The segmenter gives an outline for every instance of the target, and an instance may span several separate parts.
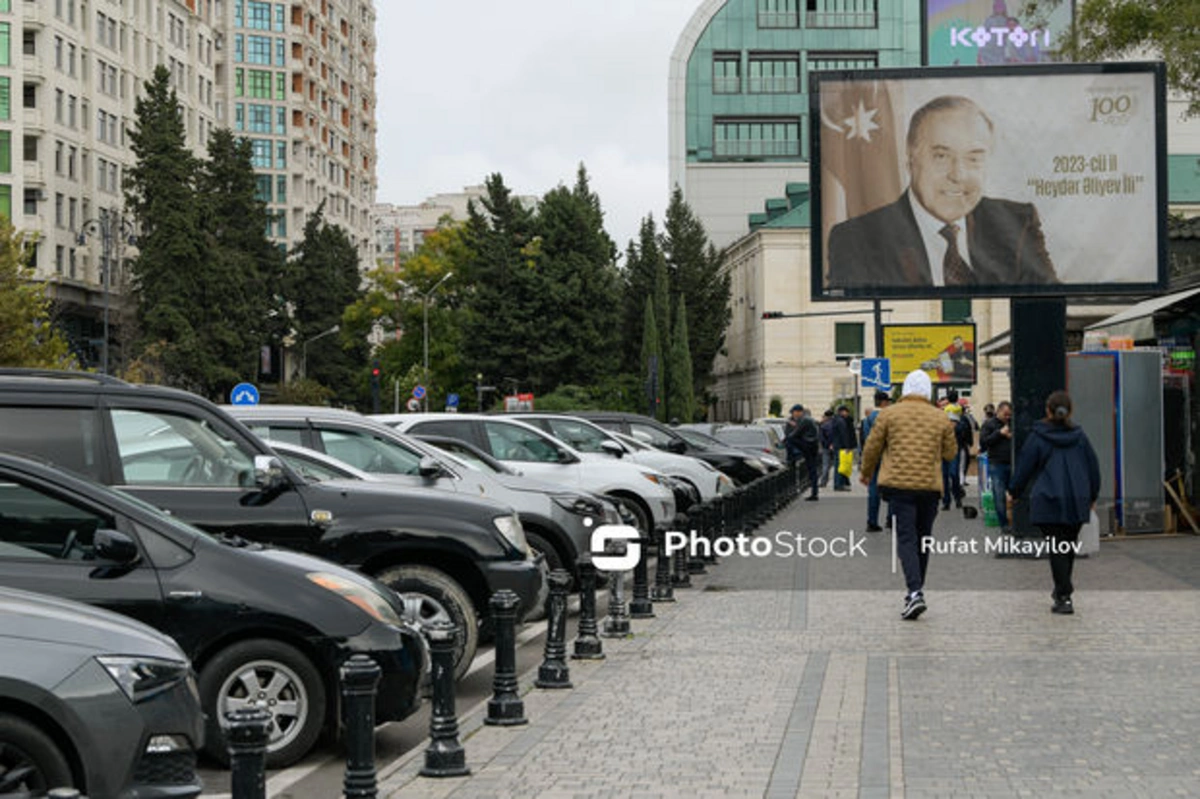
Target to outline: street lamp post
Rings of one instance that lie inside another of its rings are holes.
[[[302,342],[302,377],[307,379],[307,347],[309,343],[339,332],[341,326],[337,325],[333,325],[332,327]]]
[[[77,238],[77,243],[80,247],[86,244],[87,237],[99,235],[102,247],[101,263],[103,294],[103,325],[100,373],[109,374],[109,328],[111,285],[111,276],[114,260],[120,263],[122,244],[127,243],[132,246],[136,244],[135,230],[132,221],[124,217],[118,210],[101,208],[99,217],[87,220],[82,223]]]
[[[423,375],[422,379],[425,384],[425,394],[422,400],[424,412],[428,413],[429,379],[429,340],[428,307],[429,301],[436,289],[453,275],[452,271],[447,273],[426,292],[422,294],[423,314]]]

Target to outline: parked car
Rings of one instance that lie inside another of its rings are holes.
[[[786,426],[788,421],[786,417],[769,416],[756,418],[752,422],[753,425],[767,425],[773,428],[782,441],[785,437]]]
[[[730,447],[720,444],[701,444],[684,437],[685,430],[667,426],[649,417],[633,413],[610,411],[578,411],[575,415],[593,422],[601,427],[625,433],[658,449],[700,458],[731,477],[738,484],[748,483],[769,471],[762,460]]]
[[[415,492],[408,503],[397,504],[394,491],[361,483],[331,487],[306,482],[283,464],[266,443],[207,400],[177,389],[129,384],[111,377],[77,372],[0,369],[0,450],[32,454],[144,500],[210,532],[227,533],[324,557],[378,579],[403,597],[406,618],[416,622],[446,617],[456,624],[456,674],[465,674],[476,651],[481,625],[490,618],[489,597],[504,587],[516,592],[524,608],[532,607],[542,587],[541,570],[525,544],[520,522],[511,508],[484,499],[427,491]],[[433,475],[443,467],[431,458],[417,468]]]
[[[375,716],[379,722],[404,719],[419,706],[418,684],[426,663],[424,639],[402,616],[404,608],[398,596],[381,584],[329,562],[303,554],[255,545],[239,538],[215,538],[136,499],[28,459],[0,453],[0,585],[28,589],[107,608],[135,618],[173,637],[197,668],[201,701],[208,719],[207,751],[223,763],[227,757],[223,722],[226,712],[244,706],[262,706],[274,715],[266,759],[273,768],[286,765],[304,756],[324,730],[337,731],[339,699],[338,668],[353,653],[368,653],[383,669]]]
[[[351,411],[305,406],[232,406],[229,413],[274,446],[286,442],[296,444],[393,483],[414,488],[428,488],[490,498],[516,510],[530,548],[545,556],[547,569],[566,568],[573,573],[579,552],[586,551],[592,528],[604,520],[605,506],[583,492],[512,473],[496,474],[473,469],[451,461],[443,451],[399,432],[394,428]],[[420,464],[431,457],[443,467],[435,472],[421,473]],[[531,609],[543,606],[537,601]]]
[[[202,788],[195,771],[196,752],[203,742],[204,726],[195,679],[185,655],[170,638],[133,619],[75,602],[9,588],[0,588],[0,797],[42,796],[56,788],[73,788],[92,797],[188,798],[198,796]],[[0,553],[9,546],[0,541]]]
[[[786,462],[786,453],[780,434],[772,425],[728,425],[720,428],[711,434],[712,438],[724,444],[737,448],[757,457],[774,459]]]
[[[695,496],[694,502],[713,498],[726,491],[732,490],[732,483],[728,477],[706,462],[690,456],[667,452],[649,447],[634,447],[621,440],[615,432],[607,430],[585,419],[566,414],[542,413],[520,413],[513,416],[541,429],[582,452],[608,455],[645,465],[687,485]],[[685,504],[686,495],[682,498],[676,495],[676,507],[685,511],[690,503]]]
[[[730,448],[744,452],[749,457],[756,458],[764,467],[767,472],[781,470],[784,466],[784,461],[775,455],[754,447],[748,450],[744,447],[734,446],[727,441],[717,437],[718,434],[735,426],[722,426],[714,434],[710,435],[694,429],[678,429],[678,434],[694,447],[711,449]]]
[[[405,433],[428,435],[440,435],[463,439],[527,475],[575,488],[609,496],[625,505],[636,516],[638,528],[647,533],[673,524],[676,510],[674,494],[661,473],[635,464],[614,460],[608,457],[581,453],[539,429],[512,417],[473,414],[431,413],[427,414],[387,415],[376,417]]]

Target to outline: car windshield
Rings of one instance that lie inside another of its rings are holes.
[[[570,445],[580,452],[595,453],[604,453],[603,443],[611,439],[607,433],[583,421],[566,418],[551,418],[544,421],[553,436]]]
[[[737,446],[747,445],[761,447],[767,445],[765,431],[751,428],[730,428],[721,428],[716,434],[716,438],[726,443]]]

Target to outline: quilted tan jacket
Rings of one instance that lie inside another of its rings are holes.
[[[946,414],[920,396],[910,395],[880,412],[864,447],[861,468],[862,475],[870,476],[879,465],[879,486],[902,490],[942,492],[942,461],[952,461],[958,449],[952,425],[947,422]]]

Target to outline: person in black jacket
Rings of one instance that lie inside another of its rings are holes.
[[[785,441],[789,464],[794,469],[799,467],[792,465],[799,461],[803,461],[810,483],[810,493],[806,501],[814,501],[818,499],[819,475],[818,461],[821,457],[820,450],[820,433],[816,423],[801,404],[795,404],[791,409],[789,418],[785,427]]]
[[[1072,596],[1074,587],[1071,578],[1079,533],[1083,524],[1087,522],[1100,490],[1100,471],[1097,457],[1084,431],[1070,422],[1072,403],[1066,390],[1052,392],[1046,403],[1046,418],[1036,423],[1031,434],[1022,447],[1009,489],[1009,496],[1014,502],[1030,483],[1030,521],[1038,526],[1051,543],[1050,562],[1054,584],[1052,613],[1073,614]]]
[[[999,521],[1003,532],[1011,532],[1005,501],[1011,474],[1012,456],[1011,403],[1003,401],[997,407],[994,415],[989,417],[981,426],[979,442],[980,451],[987,454],[989,483]]]
[[[840,467],[841,452],[848,450],[852,452],[857,449],[857,436],[855,428],[855,422],[847,406],[843,405],[838,408],[834,429],[834,444],[836,464],[835,469]],[[834,481],[834,491],[851,491],[849,478],[841,474],[840,470],[835,472]]]

